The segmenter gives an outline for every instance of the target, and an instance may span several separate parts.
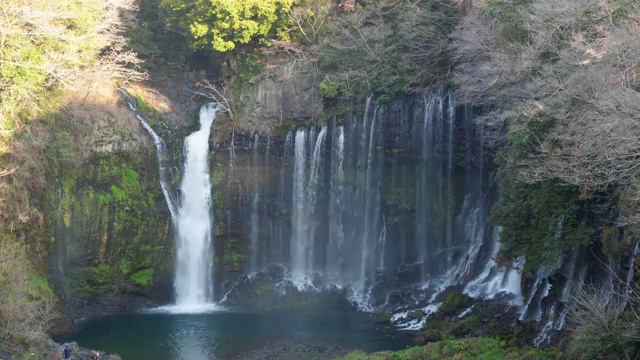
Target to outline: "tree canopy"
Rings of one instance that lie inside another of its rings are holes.
[[[283,30],[290,20],[287,15],[297,0],[198,0],[194,1],[180,0],[162,0],[161,7],[167,14],[170,24],[187,32],[193,49],[212,49],[222,52],[232,50],[239,44],[246,44],[254,40],[260,40],[284,34]]]

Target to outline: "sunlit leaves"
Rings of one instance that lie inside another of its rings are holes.
[[[287,13],[298,0],[198,0],[194,1],[176,0],[163,0],[161,6],[167,13],[170,23],[174,26],[186,30],[190,38],[192,47],[196,49],[212,49],[222,52],[232,50],[239,44],[246,44],[255,40],[263,40],[279,35],[288,23]]]

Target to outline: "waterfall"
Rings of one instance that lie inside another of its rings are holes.
[[[291,255],[291,269],[294,281],[298,282],[303,281],[307,268],[308,260],[308,220],[307,196],[306,179],[306,147],[307,131],[304,129],[299,129],[296,133],[295,137],[294,154],[295,152],[293,183],[292,224]]]
[[[209,177],[209,134],[218,107],[218,103],[209,103],[200,108],[200,129],[185,138],[185,160],[181,186],[180,206],[176,207],[166,169],[169,158],[164,141],[151,127],[143,116],[137,113],[137,101],[122,88],[117,88],[121,95],[142,125],[152,137],[157,150],[160,184],[171,215],[176,234],[176,271],[174,287],[176,292],[176,306],[162,306],[155,310],[177,313],[191,313],[222,309],[213,303],[213,284],[212,280],[213,262],[213,214],[211,210],[211,185]]]
[[[329,226],[329,235],[327,253],[327,271],[331,274],[333,278],[339,278],[341,269],[344,265],[344,259],[342,253],[345,239],[343,225],[343,220],[345,203],[343,198],[344,194],[344,129],[341,125],[334,128],[333,138],[334,142],[332,149],[330,191]]]
[[[292,154],[293,140],[293,134],[290,130],[285,137],[283,157],[278,174],[279,178],[277,199],[276,203],[277,209],[277,213],[280,214],[283,212],[284,204],[291,203],[289,197],[290,193],[288,187],[289,183],[286,181],[289,176],[287,172]],[[290,224],[280,218],[273,219],[275,223],[274,236],[274,245],[272,249],[271,256],[276,262],[283,263],[288,257],[289,252],[288,245],[290,240],[287,231]]]
[[[283,273],[285,283],[294,285],[298,291],[314,291],[329,287],[345,288],[348,298],[362,310],[373,311],[388,302],[387,294],[395,289],[410,288],[415,301],[431,301],[450,286],[466,286],[465,293],[491,297],[508,294],[516,304],[521,304],[519,274],[514,271],[501,271],[491,258],[498,251],[497,230],[486,224],[487,208],[497,197],[483,165],[483,127],[474,122],[470,108],[456,108],[454,90],[437,88],[423,96],[389,102],[377,101],[374,95],[368,96],[362,110],[351,109],[342,119],[336,117],[325,125],[300,127],[274,142],[275,152],[281,157],[267,167],[268,157],[262,156],[257,135],[244,141],[252,143],[243,162],[251,165],[248,174],[254,179],[247,196],[239,186],[226,196],[227,208],[241,208],[244,214],[233,219],[247,230],[247,272],[254,272],[272,264],[281,264],[288,270]],[[402,279],[391,278],[398,270],[403,273]]]
[[[175,200],[170,191],[170,181],[168,178],[167,169],[167,162],[169,158],[165,143],[161,137],[154,131],[143,116],[137,113],[137,100],[126,93],[125,89],[119,88],[117,89],[125,100],[132,111],[145,129],[152,137],[157,150],[157,158],[159,169],[159,176],[161,188],[171,215],[172,220],[176,220],[176,215]]]
[[[324,171],[324,160],[325,156],[324,149],[327,132],[326,124],[321,129],[314,143],[315,133],[314,129],[308,132],[303,129],[297,131],[295,141],[295,160],[294,169],[293,202],[292,228],[293,236],[291,240],[291,264],[294,281],[299,288],[308,285],[315,270],[314,261],[315,236],[317,223],[316,216],[319,216],[316,210],[319,193],[323,185]]]
[[[168,206],[172,219],[176,219],[176,213],[175,202],[170,192],[170,187],[166,170],[168,155],[164,141],[155,132],[146,121],[143,116],[136,114],[136,116],[140,121],[143,126],[149,133],[152,137],[157,150],[157,156],[159,168],[159,177],[162,191]]]
[[[250,226],[251,248],[251,272],[257,271],[259,267],[258,260],[258,255],[260,251],[258,240],[259,234],[259,213],[260,190],[257,181],[254,180],[253,194],[253,198],[251,206]],[[259,157],[258,154],[259,134],[255,134],[253,147],[252,164],[252,172],[251,174],[254,179],[258,178]]]
[[[188,136],[185,140],[185,153],[184,174],[181,185],[181,200],[177,215],[177,256],[175,284],[176,296],[176,305],[186,311],[199,311],[213,300],[212,281],[213,258],[212,227],[213,216],[211,210],[211,185],[209,177],[209,146],[208,142],[211,126],[218,108],[216,104],[211,103],[203,106],[200,111],[200,129]]]

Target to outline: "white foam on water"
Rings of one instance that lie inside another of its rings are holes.
[[[167,305],[145,310],[142,312],[149,313],[154,313],[177,314],[196,314],[209,313],[226,312],[230,310],[216,303],[203,303],[201,304],[171,305]]]

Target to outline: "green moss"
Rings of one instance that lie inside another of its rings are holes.
[[[176,172],[173,176],[171,180],[171,184],[175,186],[176,185],[180,182],[181,178],[181,173],[177,171]]]
[[[376,320],[377,322],[385,324],[390,323],[392,316],[390,313],[386,312],[387,313],[381,314],[376,316]]]
[[[92,275],[94,280],[99,284],[105,284],[111,281],[112,279],[112,270],[110,265],[106,264],[99,264],[99,265],[93,268],[92,271]]]
[[[112,201],[112,197],[111,194],[107,193],[103,193],[105,194],[99,194],[98,197],[98,205],[101,206],[104,204],[107,204],[111,202]]]
[[[43,299],[49,299],[54,297],[55,295],[53,291],[50,287],[46,279],[42,276],[34,275],[31,279],[29,286],[29,291],[30,295],[36,298]]]
[[[247,51],[237,58],[237,75],[233,84],[234,94],[234,100],[240,104],[242,101],[242,95],[250,92],[251,84],[254,80],[261,72],[266,62],[260,52],[256,51]]]
[[[112,195],[114,200],[120,202],[121,202],[125,201],[127,197],[124,191],[117,186],[116,185],[112,185],[111,188]]]
[[[471,305],[471,298],[464,294],[450,293],[447,298],[446,301],[441,304],[438,310],[442,315],[448,316],[453,315],[459,311]]]
[[[147,117],[151,117],[151,116],[155,115],[156,112],[154,108],[148,104],[142,96],[138,95],[136,98],[138,106],[137,111]]]
[[[134,273],[129,277],[132,282],[138,285],[146,285],[150,284],[153,278],[154,271],[153,268],[147,268],[138,271]]]
[[[90,297],[96,294],[97,293],[97,289],[89,285],[83,285],[85,286],[71,288],[69,291],[69,295],[73,297]]]

